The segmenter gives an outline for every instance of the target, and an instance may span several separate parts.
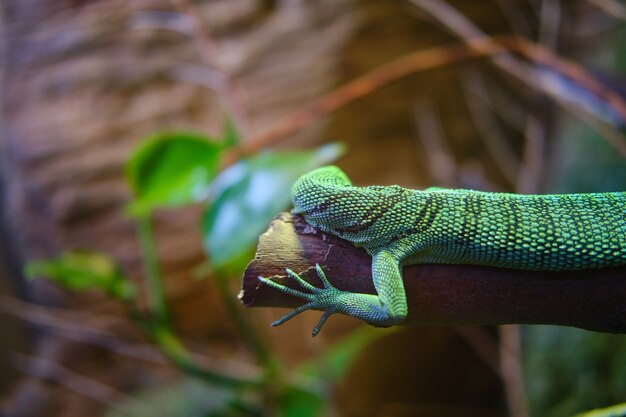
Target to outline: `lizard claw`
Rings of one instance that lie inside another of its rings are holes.
[[[324,313],[315,327],[312,332],[313,337],[317,335],[326,321],[336,310],[333,306],[333,302],[342,292],[334,287],[330,283],[320,265],[316,263],[316,271],[323,285],[323,288],[316,287],[306,281],[298,274],[287,268],[286,271],[287,275],[294,280],[304,289],[309,292],[299,291],[265,278],[259,276],[258,278],[262,283],[282,292],[309,301],[298,307],[284,316],[272,323],[273,328],[280,325],[306,310],[313,309],[323,310]]]

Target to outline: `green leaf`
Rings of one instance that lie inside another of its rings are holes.
[[[224,148],[223,144],[213,142],[201,134],[188,132],[166,132],[152,136],[140,145],[127,162],[126,167],[126,177],[134,192],[135,198],[127,208],[128,213],[135,216],[146,215],[156,208],[180,206],[203,200],[206,196],[208,185],[217,173],[220,154]]]
[[[238,145],[241,140],[240,135],[231,119],[227,117],[224,121],[223,134],[223,138],[222,143],[225,148],[231,148]]]
[[[526,381],[531,415],[545,417],[557,417],[573,415],[580,410],[589,410],[608,404],[616,404],[624,401],[623,393],[626,392],[626,340],[622,335],[590,332],[585,330],[558,326],[523,326],[523,371]]]
[[[94,289],[103,291],[113,298],[124,300],[132,299],[136,294],[136,289],[132,282],[125,278],[116,264],[106,255],[87,251],[66,251],[58,257],[50,260],[42,260],[29,262],[25,271],[28,278],[32,279],[40,277],[45,277],[57,283],[68,290],[78,291]]]
[[[226,268],[238,272],[250,258],[250,254],[260,234],[265,230],[272,219],[290,204],[291,187],[298,177],[318,166],[326,164],[334,160],[342,154],[344,148],[338,144],[329,144],[312,151],[286,152],[265,152],[240,161],[224,171],[215,179],[211,188],[212,201],[203,214],[202,227],[205,249],[211,260],[212,265],[217,269]]]

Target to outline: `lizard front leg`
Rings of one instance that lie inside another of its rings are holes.
[[[259,277],[261,282],[284,293],[302,298],[309,301],[271,324],[276,327],[304,311],[311,309],[325,311],[320,320],[313,330],[313,337],[317,334],[330,315],[334,313],[340,313],[361,319],[375,326],[384,327],[402,323],[406,319],[407,309],[406,298],[399,266],[399,261],[389,253],[383,251],[373,255],[372,269],[373,279],[378,295],[365,294],[339,290],[331,285],[321,267],[316,265],[317,273],[323,284],[323,288],[316,287],[303,280],[299,275],[287,268],[287,274],[308,292],[304,292],[292,289],[265,278]]]
[[[408,311],[407,300],[402,277],[399,258],[388,251],[383,250],[374,254],[372,258],[372,276],[374,285],[378,294],[379,301],[387,313],[386,320],[389,326],[401,323],[405,321]]]

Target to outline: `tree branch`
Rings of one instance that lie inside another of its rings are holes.
[[[626,267],[579,271],[535,272],[467,265],[443,265],[425,264],[404,267],[403,274],[409,309],[408,324],[462,325],[467,324],[549,324],[571,326],[602,332],[626,333]],[[271,224],[269,230],[260,237],[256,256],[245,271],[240,299],[246,307],[296,307],[303,301],[260,284],[258,276],[270,277],[284,283],[286,279],[285,267],[303,274],[303,279],[320,286],[314,270],[315,263],[322,265],[329,279],[338,289],[364,293],[376,293],[371,278],[371,257],[363,250],[340,238],[322,233],[308,225],[301,217],[282,212]],[[290,279],[287,284],[293,288],[298,288]]]

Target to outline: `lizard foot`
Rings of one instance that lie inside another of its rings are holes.
[[[315,309],[325,311],[312,332],[313,337],[317,335],[328,318],[334,313],[340,311],[341,302],[342,297],[350,293],[336,289],[328,280],[324,272],[320,266],[316,263],[316,271],[323,284],[323,288],[315,287],[304,280],[298,274],[287,268],[286,271],[289,277],[295,280],[298,284],[309,292],[304,292],[290,288],[266,278],[258,277],[259,281],[281,292],[307,300],[308,302],[295,309],[278,320],[272,323],[272,327],[280,325],[306,310]]]
[[[395,315],[390,313],[389,308],[380,299],[377,295],[350,292],[338,290],[329,282],[320,266],[316,263],[316,271],[323,284],[323,288],[315,287],[304,280],[297,274],[289,269],[286,269],[288,276],[295,280],[306,292],[294,289],[259,276],[260,281],[269,286],[280,291],[303,299],[307,302],[273,323],[272,326],[277,326],[306,310],[312,309],[325,311],[313,331],[313,336],[317,335],[325,322],[334,313],[340,313],[364,320],[370,324],[379,327],[386,327],[401,323],[406,315]]]

